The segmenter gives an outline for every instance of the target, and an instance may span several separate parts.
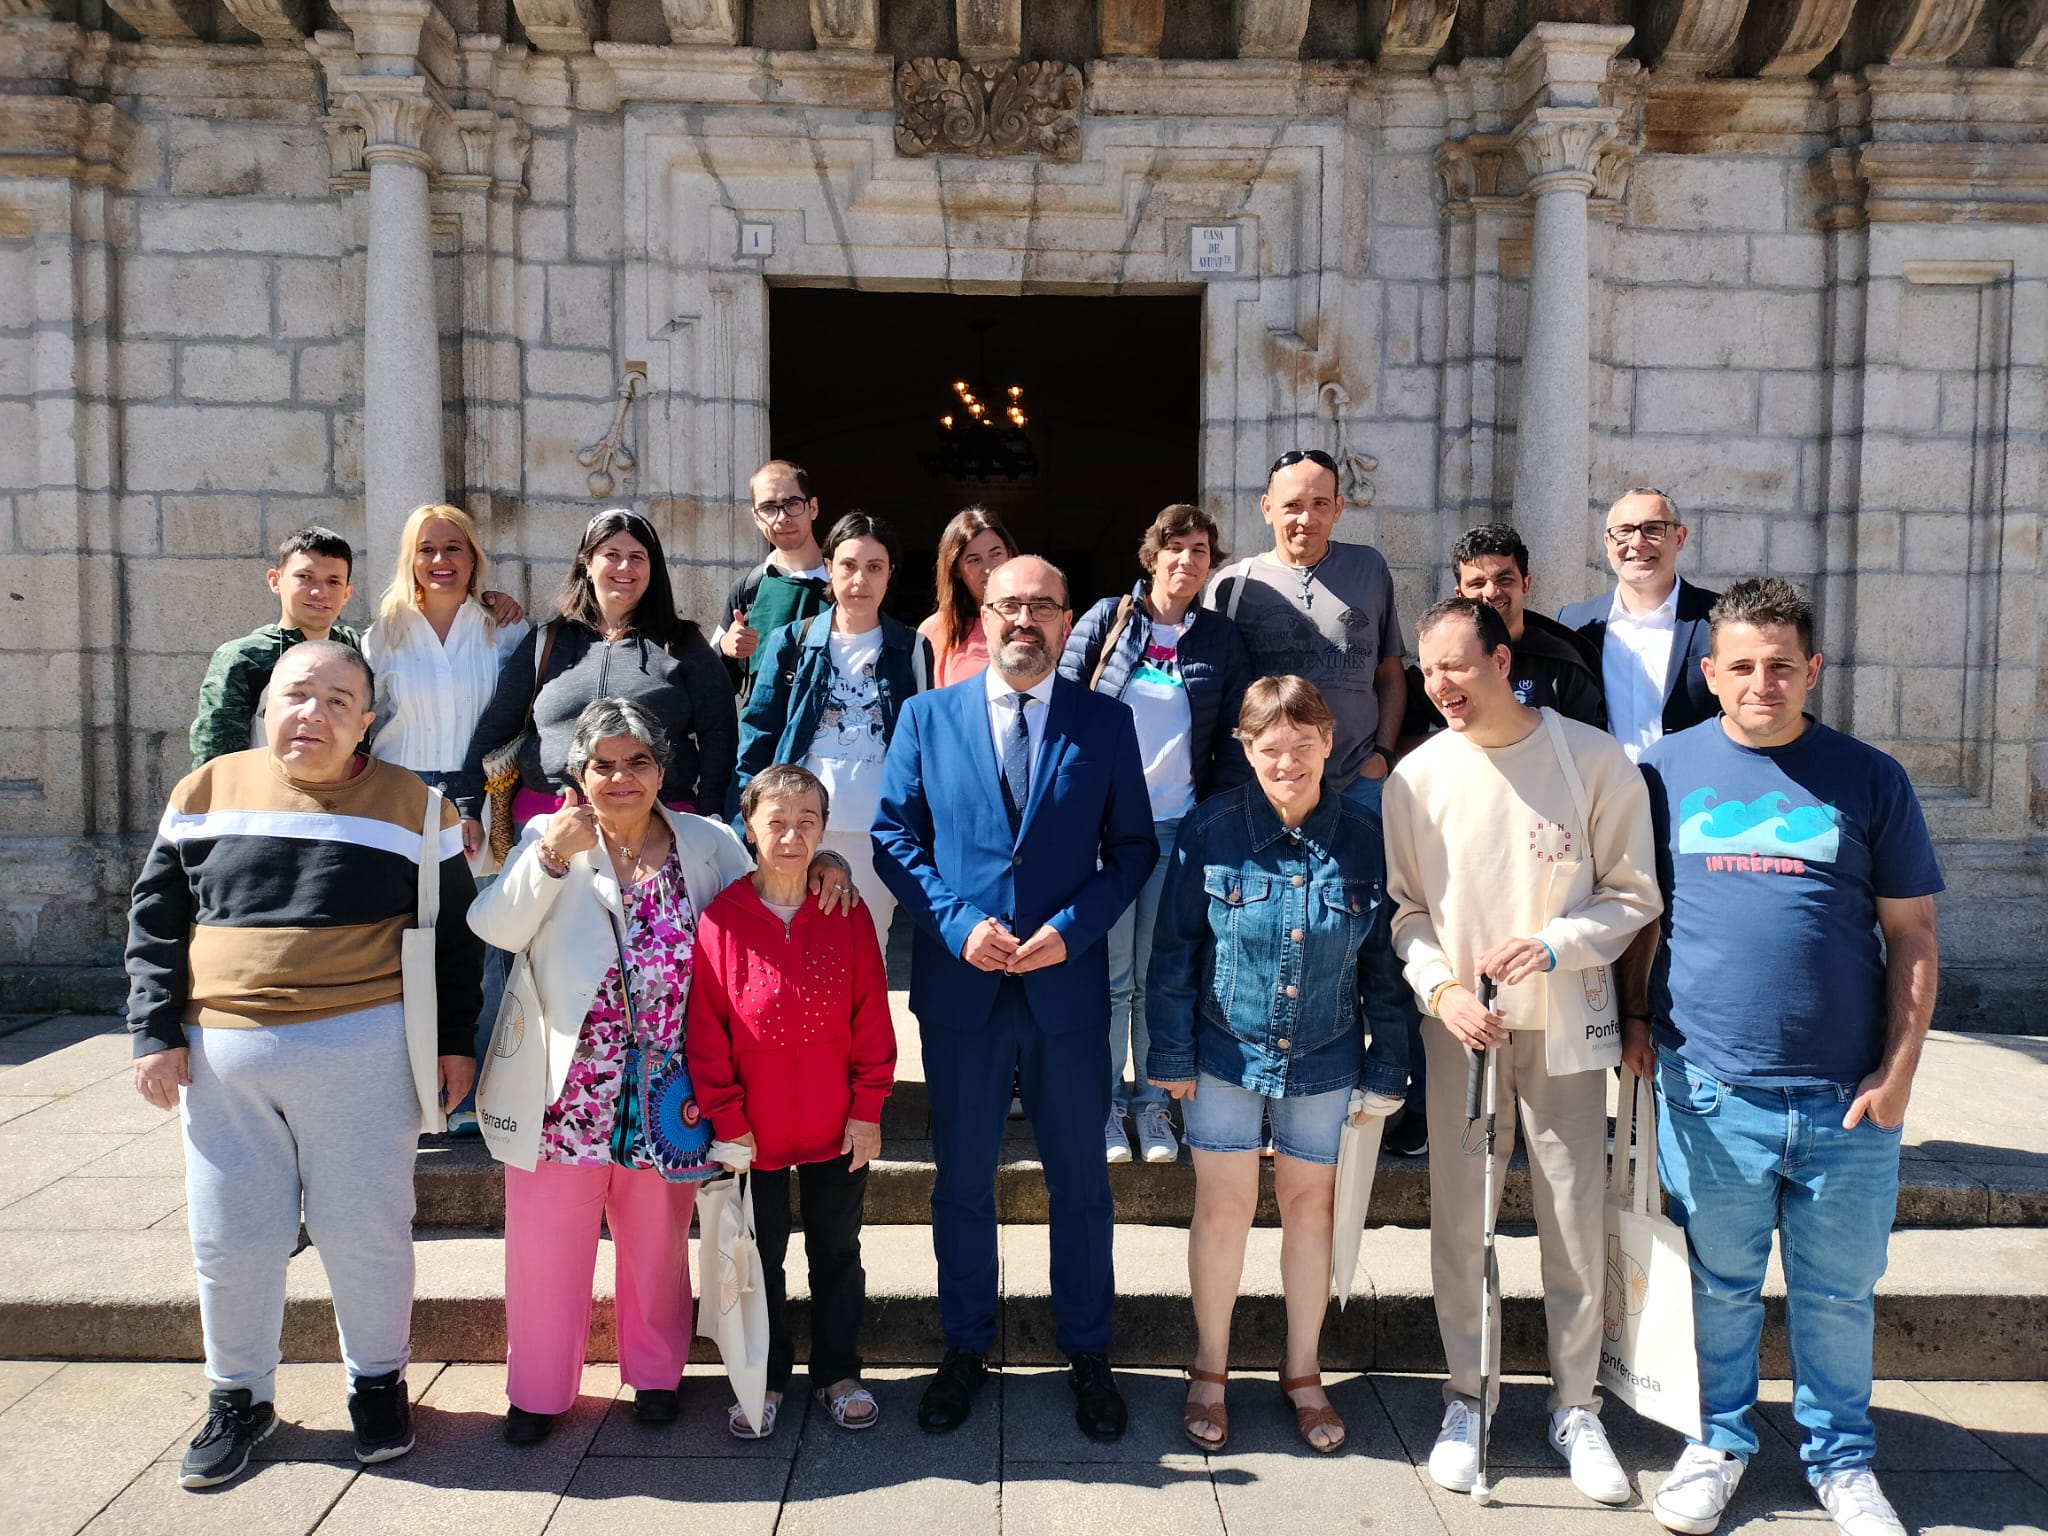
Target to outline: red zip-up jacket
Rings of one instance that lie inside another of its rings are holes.
[[[896,1047],[883,960],[871,917],[864,907],[849,914],[822,914],[809,896],[788,926],[762,902],[749,877],[741,877],[715,897],[700,917],[695,939],[684,1048],[696,1098],[719,1140],[733,1141],[751,1132],[756,1139],[753,1167],[773,1170],[840,1157],[848,1119],[876,1122],[893,1083]]]

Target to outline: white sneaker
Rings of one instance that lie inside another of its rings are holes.
[[[1124,1108],[1113,1106],[1108,1117],[1105,1133],[1105,1152],[1106,1162],[1112,1164],[1124,1164],[1132,1161],[1132,1152],[1128,1131],[1128,1112]]]
[[[1431,1451],[1428,1463],[1429,1474],[1438,1485],[1453,1492],[1468,1493],[1477,1479],[1479,1459],[1479,1427],[1477,1409],[1460,1399],[1447,1404],[1439,1434]]]
[[[1153,1164],[1166,1164],[1178,1161],[1179,1148],[1167,1106],[1160,1103],[1145,1103],[1139,1107],[1136,1117],[1138,1137],[1144,1161]]]
[[[1632,1492],[1630,1481],[1614,1455],[1598,1415],[1581,1405],[1551,1415],[1548,1438],[1551,1448],[1569,1465],[1571,1482],[1586,1497],[1605,1504],[1616,1505],[1627,1503]]]
[[[1707,1536],[1717,1527],[1744,1472],[1745,1464],[1734,1456],[1696,1444],[1689,1444],[1662,1484],[1652,1503],[1652,1515],[1667,1529],[1688,1536]]]
[[[1907,1536],[1906,1529],[1880,1488],[1873,1472],[1867,1465],[1837,1470],[1823,1475],[1815,1486],[1820,1501],[1846,1536]]]

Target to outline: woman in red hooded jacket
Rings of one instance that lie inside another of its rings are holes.
[[[736,1402],[728,1412],[729,1428],[742,1439],[767,1436],[793,1370],[793,1345],[787,1328],[783,1266],[790,1230],[790,1178],[798,1178],[812,1303],[811,1378],[819,1401],[845,1430],[872,1427],[879,1409],[860,1379],[858,1334],[866,1293],[859,1241],[869,1163],[880,1152],[880,1110],[892,1084],[896,1052],[882,953],[866,910],[825,914],[805,898],[808,866],[825,832],[828,806],[824,785],[801,766],[772,765],[749,782],[739,809],[758,867],[723,890],[704,911],[698,924],[685,1048],[697,1099],[732,1167],[753,1169],[755,1226],[771,1321],[766,1408],[755,1426]]]

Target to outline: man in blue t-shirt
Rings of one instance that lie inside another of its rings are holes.
[[[1689,1242],[1703,1428],[1663,1484],[1652,1510],[1667,1529],[1702,1536],[1715,1528],[1758,1441],[1747,1419],[1757,1395],[1765,1270],[1775,1229],[1781,1231],[1789,1344],[1807,1477],[1847,1536],[1904,1536],[1870,1468],[1876,1444],[1870,1414],[1875,1283],[1883,1273],[1896,1202],[1902,1123],[1937,989],[1934,895],[1944,887],[1919,805],[1904,770],[1888,755],[1815,721],[1803,707],[1821,672],[1808,599],[1776,577],[1738,582],[1714,604],[1704,675],[1723,711],[1718,719],[1666,736],[1645,752],[1666,914],[1663,944],[1639,943],[1623,966],[1624,1061],[1657,1084],[1659,1170]]]

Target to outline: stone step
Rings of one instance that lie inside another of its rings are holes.
[[[1903,1160],[1896,1228],[2048,1227],[2048,1167],[1953,1164],[1910,1154]],[[491,1232],[503,1230],[502,1174],[477,1138],[432,1138],[422,1145],[415,1180],[418,1226]],[[929,1142],[891,1139],[885,1128],[884,1157],[874,1164],[866,1200],[866,1224],[873,1227],[927,1224],[934,1171]],[[1119,1223],[1185,1227],[1193,1212],[1194,1172],[1186,1151],[1174,1165],[1119,1164],[1108,1170]],[[995,1183],[998,1214],[1007,1223],[1043,1224],[1047,1218],[1046,1188],[1028,1131],[1015,1121]],[[1430,1213],[1427,1160],[1382,1156],[1374,1183],[1371,1220],[1376,1223],[1426,1227]],[[1527,1162],[1519,1150],[1509,1166],[1500,1219],[1509,1223],[1533,1221]],[[1270,1165],[1262,1173],[1259,1226],[1278,1225]]]
[[[1879,1294],[1875,1371],[1889,1378],[2037,1379],[2048,1375],[2048,1231],[2008,1228],[1898,1232]],[[49,1232],[39,1242],[0,1245],[0,1356],[184,1361],[199,1358],[200,1334],[189,1246],[182,1230]],[[1366,1234],[1354,1299],[1326,1323],[1322,1359],[1331,1370],[1441,1371],[1430,1283],[1427,1231],[1377,1227]],[[502,1361],[504,1348],[502,1240],[460,1232],[421,1234],[412,1348],[419,1359]],[[1125,1224],[1115,1234],[1118,1289],[1116,1359],[1124,1365],[1176,1367],[1191,1358],[1195,1335],[1187,1292],[1185,1231]],[[876,1227],[865,1238],[869,1299],[863,1349],[875,1366],[930,1364],[942,1352],[929,1233],[913,1227]],[[1046,1227],[1012,1224],[1001,1229],[1003,1300],[996,1357],[1017,1364],[1055,1361]],[[1276,1367],[1284,1331],[1276,1229],[1252,1232],[1235,1326],[1234,1362],[1247,1370]],[[1512,1231],[1500,1239],[1506,1369],[1543,1370],[1540,1274],[1535,1237]],[[290,1263],[284,1342],[287,1360],[332,1360],[337,1348],[325,1274],[310,1249]],[[590,1359],[615,1359],[611,1255],[599,1253]],[[1786,1375],[1781,1283],[1773,1266],[1762,1364],[1767,1376]],[[802,1264],[788,1272],[801,1355],[807,1308]]]

